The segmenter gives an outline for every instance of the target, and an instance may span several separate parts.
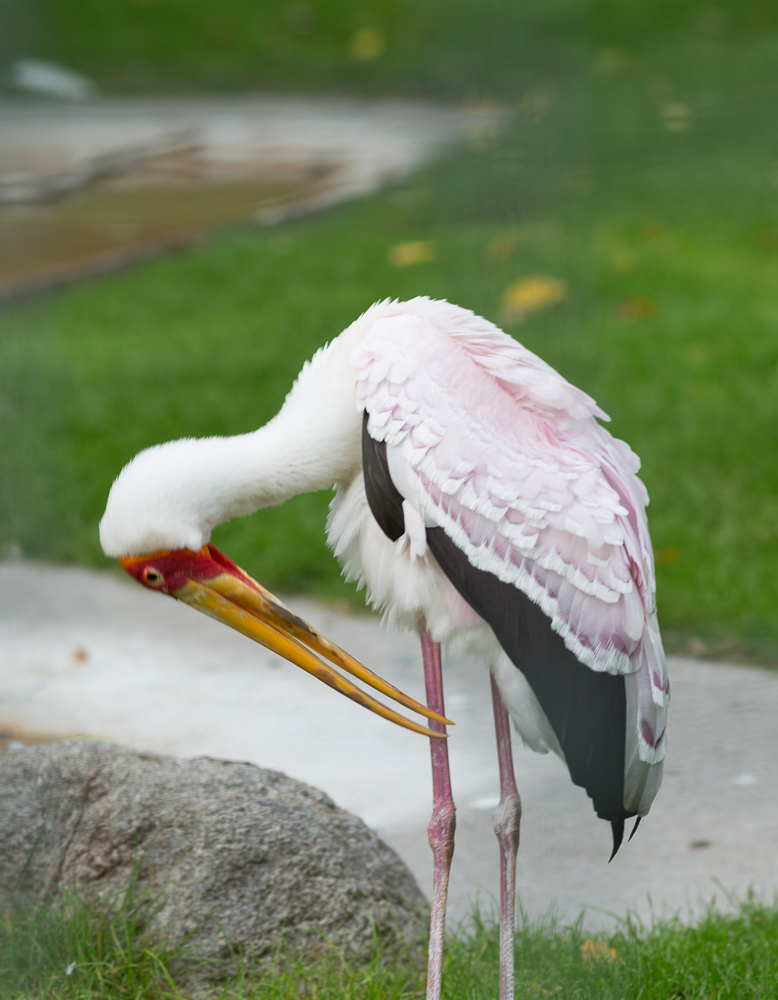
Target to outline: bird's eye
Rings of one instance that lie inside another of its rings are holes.
[[[152,566],[149,566],[143,569],[142,579],[145,584],[151,587],[159,587],[164,585],[164,576],[159,570]]]

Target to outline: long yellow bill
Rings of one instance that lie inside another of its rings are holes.
[[[366,693],[315,654],[319,654],[340,668],[408,709],[443,725],[452,725],[449,720],[413,699],[360,663],[298,616],[272,594],[232,563],[209,544],[197,553],[186,550],[160,552],[150,556],[121,558],[120,562],[138,581],[151,589],[161,590],[231,627],[282,656],[349,698],[399,726],[432,738],[445,738],[445,734],[437,732],[408,719]]]

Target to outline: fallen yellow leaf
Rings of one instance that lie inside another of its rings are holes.
[[[692,114],[691,109],[684,103],[675,101],[665,102],[660,111],[660,116],[663,127],[668,131],[679,132],[685,131],[690,127]]]
[[[632,61],[627,53],[622,50],[615,48],[608,48],[600,51],[597,55],[594,62],[594,72],[599,75],[607,76],[616,75],[623,73],[629,69]]]
[[[532,275],[512,283],[503,291],[501,316],[504,322],[517,322],[522,320],[527,313],[545,308],[560,302],[567,297],[567,288],[559,279],[544,275]]]
[[[634,270],[636,263],[635,255],[629,249],[621,248],[614,253],[612,260],[614,269],[620,273],[626,273]]]
[[[519,244],[519,240],[518,236],[510,234],[499,234],[492,239],[489,244],[487,250],[487,255],[489,259],[494,261],[503,260],[512,255],[517,249]]]
[[[648,220],[642,224],[639,229],[640,236],[645,240],[652,240],[662,235],[664,228],[663,224],[656,220]]]
[[[582,956],[585,963],[589,966],[604,959],[609,964],[613,962],[618,956],[617,948],[609,948],[603,942],[591,939],[587,939],[581,947]]]
[[[622,302],[618,308],[618,314],[621,319],[629,320],[647,318],[655,314],[656,307],[653,301],[643,296],[634,296]]]
[[[711,349],[706,343],[694,343],[687,346],[685,353],[686,360],[692,364],[698,365],[703,364],[709,360],[711,356]]]
[[[655,552],[655,562],[659,565],[668,565],[674,562],[679,558],[681,553],[679,547],[674,545],[670,545]]]
[[[350,40],[349,49],[351,55],[356,59],[365,61],[373,59],[381,55],[385,48],[385,39],[383,34],[379,29],[372,27],[366,27],[356,31]]]
[[[393,246],[389,251],[388,256],[390,263],[396,267],[405,267],[434,260],[436,256],[435,247],[433,241],[410,241]]]

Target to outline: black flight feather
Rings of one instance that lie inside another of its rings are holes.
[[[492,574],[474,567],[441,527],[427,529],[428,545],[443,570],[462,596],[491,627],[509,658],[522,672],[531,686],[561,745],[573,782],[585,788],[598,815],[605,820],[622,820],[628,815],[623,806],[626,720],[626,695],[623,677],[594,671],[579,662],[552,627],[549,617],[517,587],[504,583]]]
[[[403,498],[391,478],[388,467],[385,443],[376,442],[368,433],[368,414],[365,410],[363,419],[362,444],[363,471],[366,493],[371,512],[382,530],[394,542],[404,534],[404,514],[402,508]]]
[[[624,819],[615,819],[611,821],[613,841],[613,848],[608,863],[612,861],[619,849],[623,841],[624,831]]]
[[[623,805],[626,725],[626,694],[623,676],[594,671],[579,662],[552,627],[549,617],[517,587],[503,582],[492,574],[474,567],[441,527],[427,528],[427,544],[444,572],[465,600],[490,625],[507,655],[526,677],[557,736],[574,783],[586,788],[598,816],[613,823],[614,854],[622,840],[624,819],[634,814],[627,812]],[[394,541],[404,533],[403,499],[389,475],[385,445],[369,437],[366,413],[363,428],[363,463],[367,499],[374,518],[387,536]]]

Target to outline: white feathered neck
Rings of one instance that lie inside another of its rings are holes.
[[[257,431],[243,435],[171,441],[145,450],[132,459],[113,483],[100,527],[100,541],[106,554],[113,557],[146,554],[165,549],[198,549],[209,540],[212,529],[221,522],[284,502],[297,494],[331,487],[335,483],[349,483],[361,469],[361,419],[356,407],[354,371],[348,358],[363,332],[365,315],[305,364],[278,415]]]

